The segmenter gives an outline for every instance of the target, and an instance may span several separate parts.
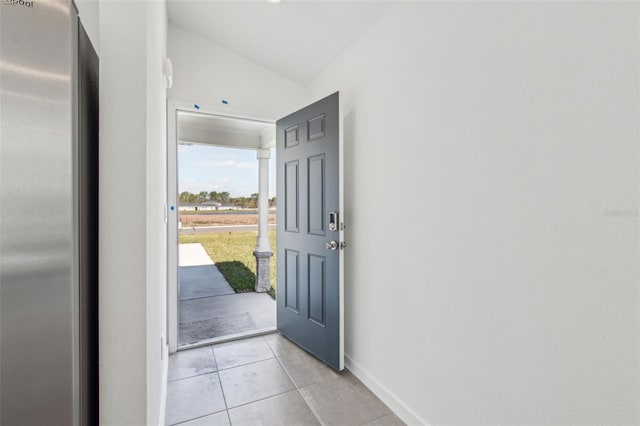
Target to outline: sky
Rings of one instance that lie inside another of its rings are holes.
[[[186,191],[197,194],[202,191],[210,192],[214,191],[221,192],[226,191],[230,193],[231,197],[248,197],[253,193],[258,193],[258,163],[255,150],[218,147],[192,144],[194,145],[178,145],[178,169],[179,193]],[[269,163],[269,198],[276,195],[275,163],[275,149],[272,153]]]

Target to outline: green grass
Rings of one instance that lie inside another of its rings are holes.
[[[255,286],[256,260],[253,254],[256,242],[257,232],[227,232],[225,233],[209,233],[186,235],[179,235],[179,243],[201,243],[213,261],[235,291],[239,293],[254,291]],[[271,248],[274,255],[271,259],[270,266],[271,295],[275,298],[276,276],[276,262],[275,258],[276,240],[275,230],[270,230],[270,236]]]

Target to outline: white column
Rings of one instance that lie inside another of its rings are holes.
[[[259,231],[255,251],[261,253],[271,252],[269,236],[269,203],[268,199],[269,193],[269,160],[271,156],[271,151],[268,149],[259,149],[257,152],[257,158],[259,162],[259,194],[258,207]]]

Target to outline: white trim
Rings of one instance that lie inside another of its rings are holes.
[[[234,108],[215,106],[208,104],[198,104],[181,100],[169,99],[167,101],[169,112],[174,111],[179,111],[187,114],[208,115],[235,120],[241,120],[254,122],[273,125],[275,129],[276,120],[260,117],[250,116],[238,113]],[[275,138],[270,141],[266,141],[262,140],[259,147],[236,146],[228,145],[214,144],[198,141],[192,141],[185,139],[178,140],[181,143],[190,143],[194,144],[216,146],[243,149],[249,149],[254,150],[275,148]],[[198,108],[195,107],[197,104]]]
[[[158,426],[165,426],[166,412],[167,391],[168,387],[168,372],[169,358],[168,345],[165,345],[164,350],[165,355],[163,361],[163,376],[161,392],[160,411]]]
[[[401,419],[408,425],[421,425],[430,426],[427,422],[420,418],[418,414],[416,413],[404,403],[369,372],[352,359],[350,355],[345,354],[345,360],[346,368],[360,380],[364,384]]]
[[[240,114],[232,108],[215,106],[203,104],[198,104],[199,108],[195,108],[195,103],[172,99],[167,99],[167,200],[168,206],[174,206],[174,211],[168,210],[167,231],[168,242],[167,247],[167,283],[168,287],[167,302],[168,340],[170,353],[175,353],[178,349],[178,269],[178,205],[177,148],[178,144],[177,129],[177,112],[179,111],[220,116],[232,119],[238,119],[266,123],[275,125],[275,121],[267,119]],[[273,145],[272,140],[261,148],[268,149]]]
[[[200,108],[195,108],[196,103],[172,99],[168,99],[169,110],[178,110],[188,112],[213,115],[235,119],[239,119],[258,122],[275,125],[275,121],[273,120],[260,117],[249,116],[238,113],[233,108],[222,108],[218,106],[203,104],[197,104]]]
[[[269,225],[269,160],[271,156],[271,150],[267,149],[259,149],[257,152],[259,182],[258,203],[258,234],[256,241],[255,252],[270,253],[271,247],[269,233],[270,228]],[[258,274],[256,274],[256,288],[260,283],[259,284]]]
[[[225,145],[221,144],[209,143],[195,141],[183,139],[178,140],[178,144],[186,144],[204,146],[217,147],[234,149],[241,150],[245,150],[256,151],[262,149],[260,148],[251,147],[237,146]]]
[[[338,91],[339,101],[338,109],[339,129],[339,168],[338,172],[339,176],[339,215],[338,219],[339,241],[344,243],[344,229],[340,225],[341,221],[343,224],[345,218],[344,197],[344,130],[343,103],[341,94]],[[339,321],[339,332],[340,336],[339,349],[339,369],[343,370],[345,366],[344,337],[345,323],[344,316],[345,271],[344,256],[344,249],[339,249]]]
[[[169,353],[173,353],[177,352],[178,330],[178,226],[178,209],[177,198],[178,194],[177,167],[177,111],[170,100],[167,103],[167,199],[168,209],[167,232],[167,307],[168,339]]]

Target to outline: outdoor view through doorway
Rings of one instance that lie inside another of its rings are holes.
[[[258,232],[259,176],[257,150],[232,148],[181,142],[178,147],[178,307],[178,346],[182,348],[207,342],[273,330],[276,326],[275,288],[276,284],[275,233],[276,212],[275,181],[275,167],[270,167],[268,200],[269,236],[272,256],[270,260],[270,291],[256,292],[256,251]],[[271,155],[270,164],[275,162],[275,156]]]

